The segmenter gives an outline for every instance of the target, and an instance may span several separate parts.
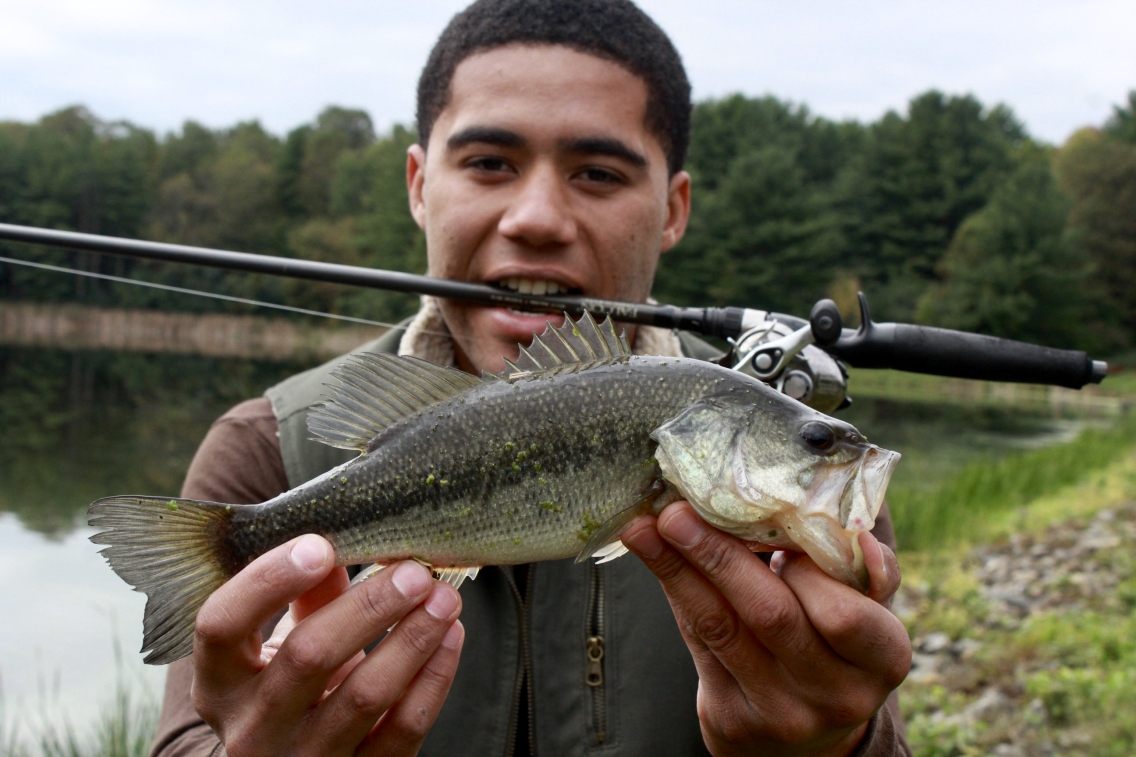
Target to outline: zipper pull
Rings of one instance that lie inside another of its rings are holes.
[[[586,653],[587,661],[586,684],[592,687],[598,687],[603,685],[603,672],[602,661],[604,654],[604,638],[599,636],[591,636],[586,639],[587,649]]]

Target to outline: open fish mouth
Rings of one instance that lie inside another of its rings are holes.
[[[806,505],[800,509],[803,516],[824,514],[830,516],[837,513],[841,528],[850,532],[866,531],[871,529],[884,499],[889,482],[901,457],[899,453],[871,445],[860,457],[844,464],[822,466],[815,472],[807,490]]]
[[[868,450],[863,459],[858,476],[854,479],[853,484],[861,487],[863,497],[872,515],[873,521],[883,503],[890,480],[902,456],[899,452],[883,449],[873,446]],[[842,526],[850,530],[857,530],[853,524],[842,522]]]

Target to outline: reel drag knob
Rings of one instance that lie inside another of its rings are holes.
[[[843,327],[840,312],[834,301],[830,299],[822,299],[815,304],[810,314],[809,321],[815,342],[818,346],[823,347],[834,345],[841,336]]]

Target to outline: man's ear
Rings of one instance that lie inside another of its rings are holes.
[[[665,252],[677,244],[685,234],[691,208],[691,177],[687,171],[678,171],[670,180],[668,189],[667,208],[667,214],[663,229],[661,251]]]
[[[410,210],[414,219],[421,229],[425,229],[425,206],[423,194],[426,162],[426,151],[420,144],[415,144],[408,147],[407,156],[406,176]]]

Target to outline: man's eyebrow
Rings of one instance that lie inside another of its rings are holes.
[[[560,146],[570,152],[579,154],[602,155],[621,159],[641,168],[648,164],[647,158],[618,139],[599,137],[586,137],[582,138],[562,141]]]
[[[503,147],[523,147],[528,143],[521,135],[503,128],[482,126],[475,125],[464,129],[452,135],[447,141],[447,148],[452,150],[476,143],[488,144]]]

